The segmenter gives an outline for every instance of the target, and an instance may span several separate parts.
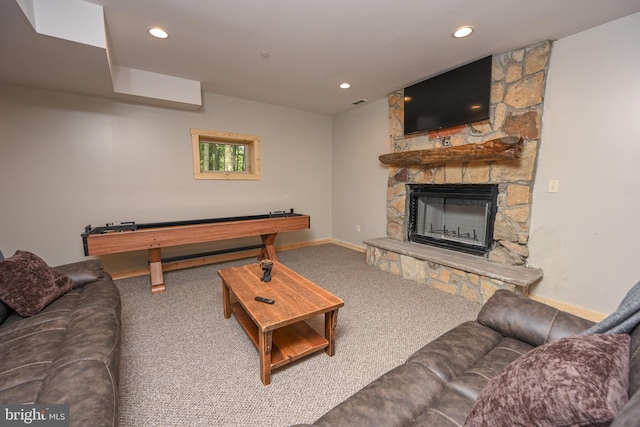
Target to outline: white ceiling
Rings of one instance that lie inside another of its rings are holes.
[[[398,89],[489,54],[496,54],[531,45],[546,39],[555,40],[639,11],[640,0],[398,0],[394,1],[356,0],[89,0],[93,4],[103,6],[110,60],[121,66],[200,82],[204,91],[333,115],[354,108],[352,102],[360,99],[377,100]],[[105,50],[36,33],[15,0],[0,0],[0,82],[115,98],[128,98],[114,93]],[[453,39],[451,34],[455,28],[466,24],[473,25],[477,30],[467,39]],[[146,32],[150,26],[161,26],[171,34],[167,40],[154,39]],[[343,81],[351,82],[351,89],[342,90],[337,87]],[[271,54],[266,58],[260,55],[263,50]],[[139,99],[147,104],[155,101]]]

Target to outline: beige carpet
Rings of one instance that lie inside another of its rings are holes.
[[[217,269],[254,262],[250,259],[165,273],[166,294],[151,296],[148,276],[116,281],[122,295],[122,321],[123,335],[120,380],[120,426],[285,426],[305,422],[312,422],[325,412],[385,372],[404,361],[409,355],[440,334],[462,322],[476,317],[480,307],[476,304],[381,271],[366,264],[364,253],[329,244],[279,253],[279,261],[343,299],[345,304],[338,314],[336,354],[333,358],[321,352],[273,371],[271,385],[265,386],[260,382],[258,352],[234,318],[224,319],[222,312],[221,282],[217,274]],[[324,320],[321,315],[310,323],[322,333]]]

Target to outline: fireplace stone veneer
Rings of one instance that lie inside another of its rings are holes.
[[[527,267],[530,216],[535,172],[540,142],[544,91],[552,43],[547,41],[532,46],[493,56],[490,116],[489,120],[404,138],[403,127],[404,95],[402,90],[388,95],[391,152],[432,149],[449,145],[454,146],[477,143],[508,136],[523,137],[523,146],[519,159],[483,161],[444,161],[432,164],[390,165],[387,193],[387,236],[383,238],[384,246],[379,239],[367,240],[367,262],[382,269],[482,303],[497,289],[506,288],[526,295],[530,286],[542,277],[542,271]],[[449,262],[451,250],[426,246],[407,241],[409,227],[408,212],[408,186],[415,184],[492,184],[498,187],[496,212],[493,227],[493,241],[486,257],[454,252],[457,262]],[[510,271],[507,276],[495,270]],[[476,262],[483,265],[477,269]]]
[[[501,264],[488,261],[486,258],[442,248],[409,242],[402,242],[389,238],[375,238],[364,242],[367,247],[366,259],[368,264],[376,266],[380,269],[452,294],[461,296],[469,300],[483,304],[499,289],[506,289],[524,296],[528,296],[530,286],[543,277],[543,270]]]

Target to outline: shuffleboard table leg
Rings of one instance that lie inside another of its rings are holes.
[[[277,233],[273,233],[269,234],[260,235],[264,246],[259,254],[258,259],[270,259],[275,262],[279,261],[278,260],[277,254],[274,246],[275,240],[277,236]]]
[[[164,282],[162,269],[161,256],[161,248],[154,248],[149,250],[149,262],[150,270],[151,290],[152,294],[156,294],[165,292],[166,288]]]

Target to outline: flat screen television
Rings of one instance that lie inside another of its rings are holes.
[[[404,134],[407,135],[440,129],[484,120],[489,118],[489,111],[491,84],[492,56],[489,56],[407,87],[404,91]]]

